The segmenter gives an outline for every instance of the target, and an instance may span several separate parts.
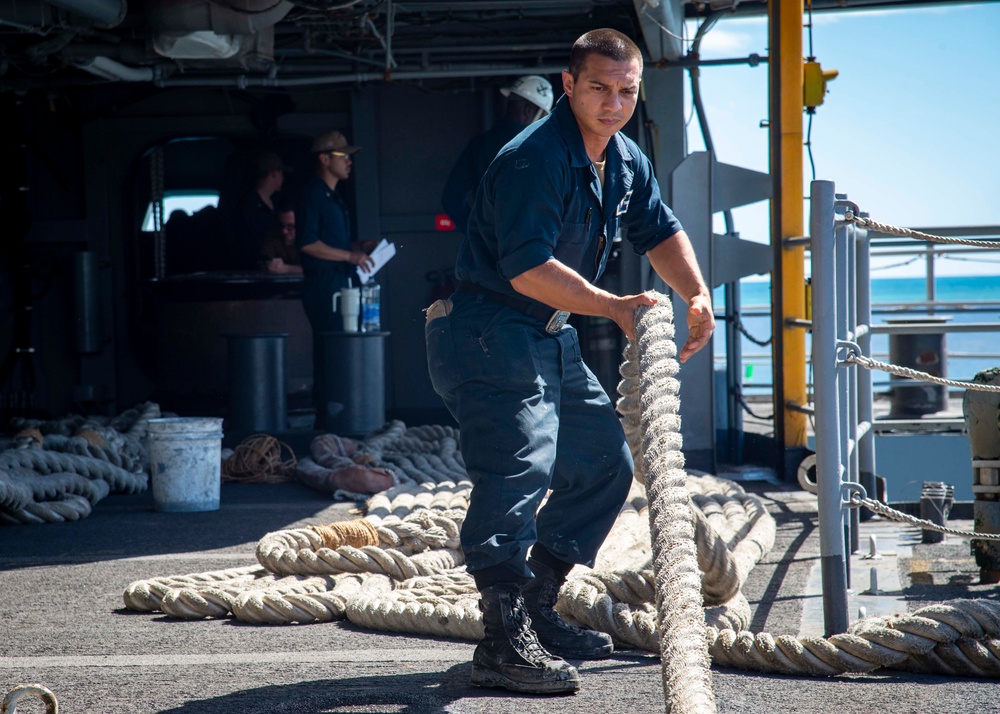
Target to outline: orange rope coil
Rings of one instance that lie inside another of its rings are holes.
[[[222,464],[222,481],[236,481],[246,483],[277,483],[292,480],[292,473],[297,463],[294,453],[288,445],[267,434],[258,434],[247,437],[235,448],[232,456]],[[283,449],[291,456],[288,460],[281,459]]]

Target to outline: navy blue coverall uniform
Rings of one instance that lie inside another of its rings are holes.
[[[604,187],[586,153],[579,127],[564,96],[548,117],[531,125],[501,150],[480,184],[468,232],[457,257],[456,276],[462,281],[449,315],[428,322],[425,333],[431,382],[459,424],[462,456],[474,486],[461,536],[467,567],[480,589],[502,582],[525,582],[532,576],[525,559],[536,541],[560,561],[591,565],[616,518],[630,487],[633,465],[621,423],[607,394],[582,360],[576,329],[566,325],[552,335],[545,328],[553,309],[517,293],[508,281],[554,257],[593,283],[603,272],[614,241],[624,226],[635,251],[642,254],[682,229],[663,201],[650,164],[634,142],[618,133],[607,144]],[[538,509],[549,488],[549,499]]]
[[[303,305],[312,329],[314,374],[313,399],[316,410],[316,429],[328,428],[329,400],[324,366],[325,346],[322,333],[343,333],[343,320],[333,311],[332,298],[334,293],[350,286],[351,274],[355,266],[349,262],[324,260],[310,255],[301,249],[318,241],[333,248],[351,251],[351,233],[348,209],[343,199],[320,178],[314,174],[307,182],[296,206],[296,246],[299,250],[303,272]]]
[[[247,270],[258,268],[261,249],[269,238],[281,235],[282,224],[273,209],[265,203],[255,189],[244,195],[237,206],[234,224],[234,252],[231,268]]]
[[[460,232],[465,233],[478,185],[490,164],[499,151],[525,127],[511,119],[501,118],[489,130],[473,138],[463,151],[449,175],[442,197],[442,206]]]
[[[323,332],[339,332],[343,330],[342,321],[332,310],[332,297],[334,293],[349,286],[354,265],[348,262],[318,259],[303,252],[302,248],[318,241],[330,247],[351,252],[351,229],[347,205],[336,191],[332,190],[320,177],[313,175],[307,181],[296,207],[296,246],[300,251],[303,270],[303,304],[314,333],[314,341],[317,334]]]

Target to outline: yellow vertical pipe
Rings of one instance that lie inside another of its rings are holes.
[[[777,42],[779,65],[771,76],[777,79],[777,86],[772,86],[772,91],[777,93],[772,106],[778,113],[778,127],[772,126],[772,140],[776,145],[772,153],[777,165],[771,167],[779,176],[779,200],[773,212],[772,239],[780,243],[784,238],[805,236],[803,176],[803,28],[804,0],[770,0],[771,31],[772,49]],[[807,405],[805,331],[800,328],[789,328],[786,321],[790,318],[805,319],[804,248],[780,249],[780,266],[774,288],[775,328],[781,330],[781,339],[776,341],[780,354],[775,355],[775,383],[781,382],[781,389],[775,392],[783,397],[782,404],[776,404],[776,414],[781,413],[785,449],[805,447],[807,442],[806,414],[788,409],[787,403]]]

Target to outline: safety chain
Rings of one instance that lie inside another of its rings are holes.
[[[753,418],[764,421],[774,419],[774,414],[759,415],[753,411],[747,402],[741,390],[737,390],[737,399],[743,410]]]
[[[991,385],[973,382],[963,382],[939,377],[922,372],[875,360],[866,356],[850,353],[845,358],[846,363],[853,363],[870,370],[880,370],[898,376],[969,390],[996,393],[1000,393],[1000,385]]]
[[[858,216],[851,210],[847,210],[844,217],[845,221],[855,223],[864,228],[888,235],[911,238],[930,242],[1000,249],[1000,241],[967,239],[963,238],[939,236],[881,223],[872,219]]]
[[[749,333],[741,320],[736,315],[735,320],[735,325],[739,332],[751,342],[756,345],[763,347],[770,345],[773,341],[773,336],[768,338],[765,340],[760,340]]]
[[[930,530],[977,540],[1000,541],[1000,533],[993,533],[971,532],[942,526],[931,521],[917,518],[894,509],[881,502],[863,497],[856,491],[851,493],[850,500],[852,506],[864,506],[875,513],[897,521],[919,526],[922,530]]]

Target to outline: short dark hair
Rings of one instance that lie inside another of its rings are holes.
[[[626,35],[616,30],[608,28],[602,28],[590,31],[581,36],[574,42],[571,51],[568,71],[576,80],[590,54],[597,54],[617,62],[638,61],[641,69],[643,64],[642,55],[637,45]]]

